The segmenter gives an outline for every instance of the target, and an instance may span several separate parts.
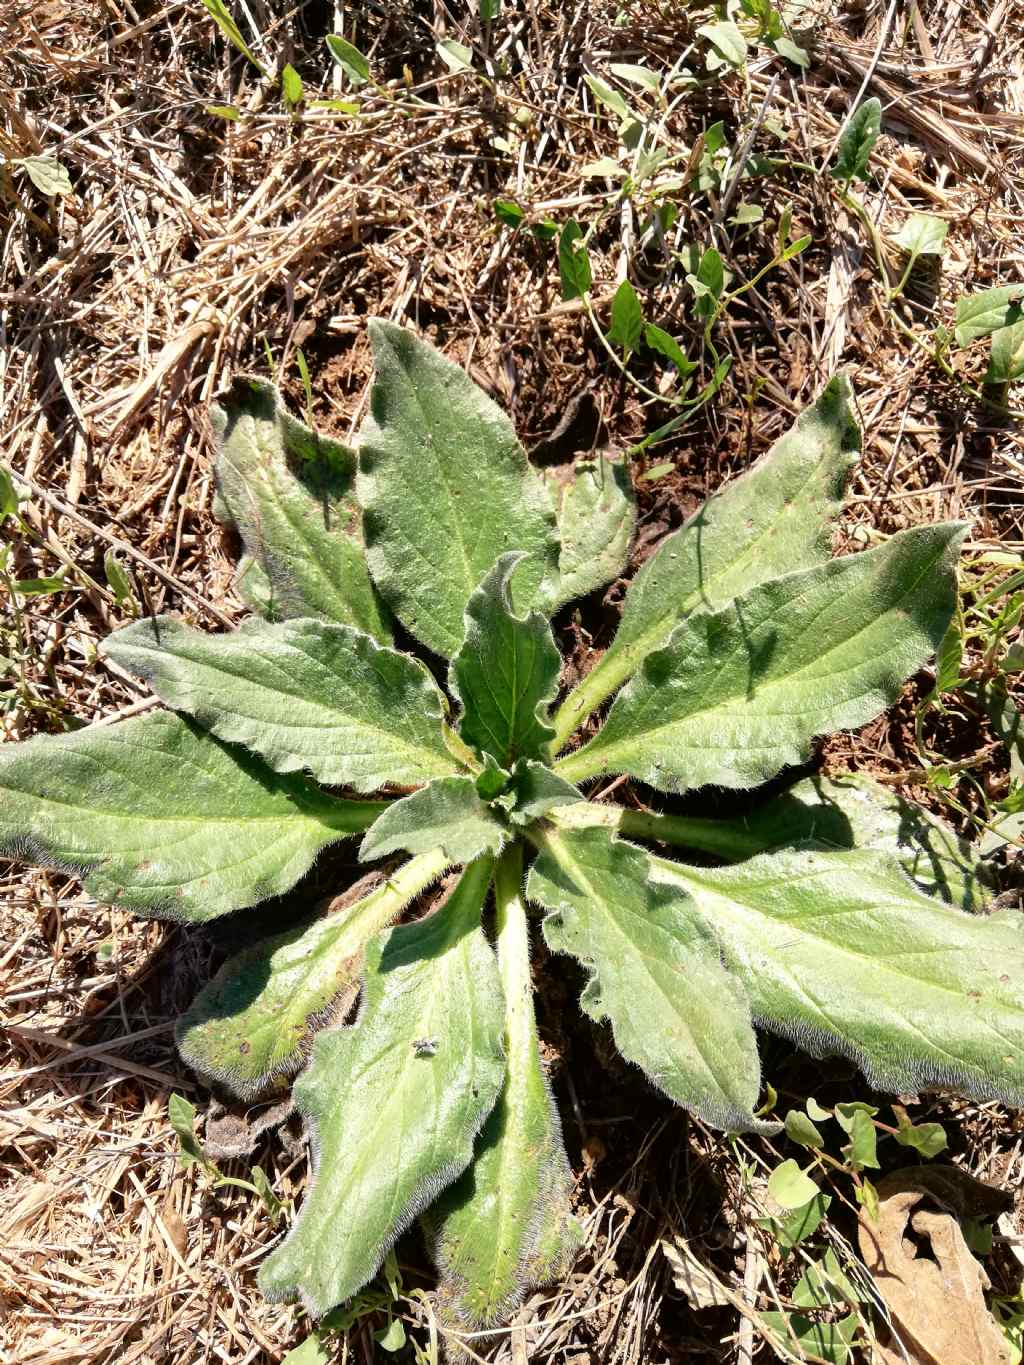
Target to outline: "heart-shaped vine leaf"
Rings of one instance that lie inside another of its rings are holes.
[[[35,860],[81,874],[86,889],[100,900],[143,912],[201,922],[289,890],[329,843],[366,829],[381,809],[380,803],[340,800],[319,791],[295,776],[277,776],[249,754],[217,741],[190,722],[164,711],[109,726],[93,726],[65,735],[42,737],[0,749],[0,852],[30,852]]]
[[[627,471],[622,464],[600,459],[581,462],[576,466],[573,479],[562,492],[557,514],[560,544],[558,580],[545,605],[550,614],[569,601],[585,596],[614,580],[626,567],[636,522],[636,505]]]
[[[823,562],[828,556],[831,524],[840,507],[847,478],[860,453],[860,436],[851,411],[849,382],[841,375],[833,378],[816,402],[750,471],[713,496],[680,530],[663,539],[631,583],[625,599],[622,618],[615,640],[598,664],[566,700],[556,717],[557,745],[561,745],[590,712],[630,677],[649,653],[665,645],[676,626],[694,610],[719,608],[758,585],[791,571]]]
[[[379,320],[370,324],[377,374],[372,395],[372,412],[360,436],[358,493],[364,510],[368,561],[377,586],[409,631],[436,652],[449,658],[463,642],[464,612],[471,595],[502,552],[519,550],[527,556],[517,575],[517,600],[522,609],[533,605],[542,581],[556,572],[553,510],[545,484],[529,465],[508,418],[460,369],[406,330]]]
[[[476,780],[468,775],[438,779],[416,792],[387,806],[367,832],[360,847],[360,859],[366,862],[400,850],[416,854],[442,847],[450,862],[463,865],[484,853],[498,854],[505,841],[507,831],[492,808],[479,797]]]
[[[391,634],[369,575],[363,550],[359,508],[353,496],[356,465],[354,452],[332,439],[320,436],[287,412],[274,385],[249,377],[239,377],[210,414],[219,445],[215,468],[221,511],[237,528],[254,569],[245,575],[250,602],[270,619],[316,616],[352,625],[386,643]]]
[[[814,736],[866,723],[894,700],[904,682],[935,652],[945,633],[956,602],[955,565],[965,526],[952,523],[904,531],[875,549],[764,583],[717,613],[698,613],[678,627],[667,647],[646,657],[641,671],[617,697],[601,730],[584,748],[560,761],[556,771],[574,783],[600,774],[626,772],[663,790],[682,791],[712,783],[731,788],[757,785],[789,765],[806,761]]]
[[[296,1105],[312,1128],[315,1177],[288,1239],[263,1263],[259,1284],[272,1299],[298,1295],[314,1317],[352,1296],[376,1273],[388,1249],[414,1218],[471,1163],[475,1134],[494,1106],[504,1079],[502,990],[496,962],[478,922],[493,865],[483,859],[467,869],[445,906],[425,919],[392,930],[368,947],[363,1005],[354,1025],[320,1034],[314,1042],[311,1063],[293,1087]]]
[[[235,632],[213,635],[197,631],[167,616],[136,622],[108,637],[102,651],[122,667],[144,678],[167,705],[190,714],[218,737],[254,748],[278,773],[306,769],[326,785],[347,785],[366,793],[388,784],[411,785],[456,771],[445,744],[442,730],[445,702],[426,670],[410,657],[378,644],[352,627],[308,619],[269,624],[254,620]]]
[[[276,1077],[290,1075],[300,1069],[313,1027],[330,1022],[340,1003],[342,1014],[361,978],[365,945],[392,921],[409,902],[445,870],[449,861],[439,849],[412,860],[363,897],[318,919],[253,944],[228,959],[178,1022],[176,1036],[185,1063],[246,1099],[258,1096]]]
[[[601,828],[545,833],[528,884],[528,896],[552,912],[543,924],[549,948],[575,956],[593,973],[580,1002],[594,1020],[610,1019],[617,1048],[669,1096],[715,1126],[738,1131],[775,1132],[779,1126],[754,1117],[760,1078],[759,1058],[747,999],[740,985],[722,968],[718,946],[692,898],[651,880],[647,853],[615,838]]]
[[[450,685],[464,707],[459,727],[462,738],[481,753],[489,753],[501,764],[510,764],[520,757],[535,758],[543,756],[553,731],[544,718],[557,689],[561,660],[545,616],[535,611],[524,617],[514,615],[509,583],[522,557],[518,553],[501,556],[468,601],[465,616],[465,639],[450,667]]]
[[[477,1138],[473,1164],[432,1209],[426,1220],[442,1276],[440,1301],[456,1318],[481,1329],[506,1320],[528,1290],[552,1280],[567,1266],[583,1237],[568,1207],[572,1183],[558,1117],[540,1058],[530,979],[527,919],[521,897],[522,849],[516,846],[498,864],[495,889],[498,960],[505,1000],[506,1080],[497,1104]]]
[[[728,964],[748,993],[755,1019],[817,1055],[839,1053],[860,1064],[874,1088],[901,1094],[931,1085],[948,1086],[965,1095],[1020,1104],[1024,1098],[1024,918],[1017,913],[972,916],[928,897],[911,885],[896,860],[882,853],[787,850],[760,856],[738,865],[714,869],[692,868],[655,858],[656,876],[691,893],[719,939]]]

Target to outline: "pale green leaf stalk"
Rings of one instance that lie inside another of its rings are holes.
[[[361,898],[307,924],[252,944],[230,958],[177,1023],[176,1040],[185,1062],[242,1098],[256,1098],[277,1078],[293,1074],[303,1063],[313,1031],[351,1003],[351,992],[361,978],[365,946],[451,864],[443,850],[436,849],[417,856]]]
[[[532,998],[528,922],[521,894],[523,859],[522,845],[516,845],[499,861],[495,883],[497,953],[505,1003],[505,1043],[508,1071],[500,1099],[480,1134],[474,1165],[441,1199],[426,1218],[442,1278],[440,1296],[445,1312],[475,1327],[486,1328],[508,1320],[528,1291],[558,1277],[570,1263],[582,1240],[582,1230],[570,1211],[571,1176],[561,1137],[560,1123],[540,1056]]]
[[[397,1236],[472,1161],[474,1137],[493,1107],[504,1079],[502,988],[494,956],[478,923],[493,867],[489,858],[470,864],[446,905],[425,919],[395,929],[368,949],[363,1004],[355,1025],[319,1034],[314,1042],[310,1065],[293,1087],[296,1105],[311,1127],[314,1174],[298,1220],[285,1242],[263,1263],[259,1284],[271,1299],[298,1295],[314,1317],[355,1294],[376,1272]]]
[[[0,851],[81,875],[86,893],[110,904],[199,923],[280,896],[278,932],[230,958],[181,1020],[177,1040],[189,1065],[246,1101],[292,1087],[313,1148],[312,1178],[291,1231],[264,1263],[259,1281],[272,1299],[298,1298],[316,1318],[360,1296],[308,1340],[366,1312],[368,1285],[409,1222],[425,1214],[439,1268],[442,1316],[480,1330],[499,1328],[528,1293],[567,1272],[581,1237],[556,1105],[542,1064],[531,991],[529,914],[536,912],[549,950],[574,957],[588,975],[580,1006],[657,1088],[705,1121],[733,1131],[776,1132],[761,1108],[757,1027],[859,1064],[875,1087],[900,1092],[938,1084],[979,1099],[1024,1104],[1024,916],[991,909],[994,883],[978,852],[904,798],[865,781],[812,777],[724,819],[657,811],[661,792],[751,788],[812,757],[816,737],[878,716],[943,642],[954,614],[960,525],[914,528],[852,556],[831,559],[831,531],[859,445],[847,381],[837,377],[761,461],[660,544],[628,587],[617,639],[552,715],[561,666],[549,619],[573,597],[594,592],[624,573],[637,514],[625,467],[585,461],[555,508],[505,415],[452,363],[399,326],[372,327],[378,374],[357,454],[290,417],[272,386],[239,378],[216,413],[218,509],[243,540],[241,587],[255,614],[237,629],[210,635],[168,616],[136,621],[103,644],[102,659],[143,678],[168,709],[0,747]],[[807,1204],[779,1233],[791,1248],[821,1220],[828,1200],[798,1167],[784,1199]],[[961,310],[963,335],[1017,325],[1006,293]],[[562,232],[563,285],[587,293],[590,267],[578,224]],[[863,1114],[850,1120],[850,1159],[867,1166],[875,1129]],[[712,303],[724,280],[720,258],[705,251],[694,278]],[[352,888],[353,851],[319,856],[357,834],[373,880]],[[623,346],[637,339],[636,309],[624,291],[617,308]],[[788,1125],[797,1141],[819,1141],[812,1109]],[[392,646],[389,610],[426,655]],[[634,778],[587,795],[579,787],[608,774]],[[1015,330],[996,349],[1012,370],[1020,349]],[[393,1314],[380,1347],[398,1349],[404,1328]],[[657,344],[689,367],[673,338],[646,328]],[[366,59],[331,45],[357,79]],[[18,510],[12,490],[0,487],[0,515]],[[485,936],[493,895],[497,957]],[[609,109],[622,96],[591,85]]]

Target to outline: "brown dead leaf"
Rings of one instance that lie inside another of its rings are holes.
[[[1003,1193],[981,1184],[954,1167],[920,1167],[893,1173],[879,1184],[880,1203],[877,1224],[862,1216],[858,1238],[861,1254],[889,1311],[899,1340],[890,1346],[879,1345],[879,1360],[885,1365],[1010,1365],[1010,1348],[987,1308],[983,1293],[990,1285],[984,1269],[968,1248],[957,1215],[968,1216],[967,1209],[982,1209],[992,1214]]]
[[[695,1310],[713,1307],[729,1306],[735,1299],[735,1294],[729,1291],[716,1274],[703,1264],[690,1247],[689,1243],[682,1237],[676,1237],[671,1240],[662,1239],[659,1244],[663,1254],[671,1267],[673,1282]]]

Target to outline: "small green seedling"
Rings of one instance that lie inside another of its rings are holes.
[[[302,921],[230,958],[179,1023],[179,1048],[194,1069],[248,1099],[294,1075],[294,1099],[312,1138],[313,1174],[297,1221],[260,1271],[268,1296],[301,1299],[316,1317],[359,1294],[408,1224],[423,1216],[440,1272],[442,1312],[477,1327],[504,1322],[527,1290],[563,1274],[580,1242],[559,1119],[541,1056],[531,993],[531,915],[552,953],[575,957],[589,977],[580,1005],[662,1092],[710,1123],[735,1132],[774,1133],[780,1125],[759,1111],[760,1069],[755,1024],[860,1065],[875,1088],[900,1093],[940,1084],[968,1096],[1019,1103],[1024,1093],[1024,942],[1020,915],[965,913],[986,898],[973,857],[943,825],[867,782],[806,779],[737,821],[658,814],[665,793],[754,788],[812,756],[815,736],[862,725],[885,709],[942,642],[955,607],[960,523],[910,529],[863,553],[832,559],[829,534],[860,446],[846,381],[837,377],[755,468],[720,492],[651,554],[628,588],[618,635],[593,670],[559,701],[560,659],[549,621],[564,603],[598,589],[624,572],[635,509],[622,469],[590,461],[556,505],[505,416],[456,366],[397,325],[370,324],[378,372],[356,452],[289,416],[272,385],[240,377],[216,409],[218,514],[236,526],[246,552],[239,586],[254,611],[238,630],[210,635],[168,615],[135,622],[106,640],[103,655],[146,681],[169,709],[6,747],[0,754],[0,849],[80,873],[91,896],[142,913],[201,924],[291,890],[327,846],[357,836],[363,861],[392,860],[376,885],[338,912]],[[630,777],[654,811],[587,799],[586,789]],[[867,1128],[851,1118],[851,1154],[868,1166]],[[422,895],[454,868],[461,869],[424,913]],[[665,853],[672,846],[707,854],[693,863]],[[360,993],[352,1023],[341,1004]]]

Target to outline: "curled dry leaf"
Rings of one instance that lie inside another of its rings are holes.
[[[671,1240],[665,1239],[660,1240],[660,1247],[671,1268],[674,1286],[682,1293],[692,1308],[696,1310],[712,1307],[727,1307],[735,1301],[735,1294],[727,1289],[718,1276],[698,1258],[685,1238],[677,1236]]]
[[[989,1312],[983,1294],[990,1284],[984,1269],[968,1248],[957,1214],[972,1206],[992,1213],[1001,1193],[979,1183],[954,1168],[928,1168],[896,1171],[879,1184],[879,1212],[876,1224],[862,1217],[859,1233],[860,1252],[890,1313],[894,1332],[892,1344],[877,1346],[881,1365],[1009,1365],[1011,1354],[1009,1345]]]

